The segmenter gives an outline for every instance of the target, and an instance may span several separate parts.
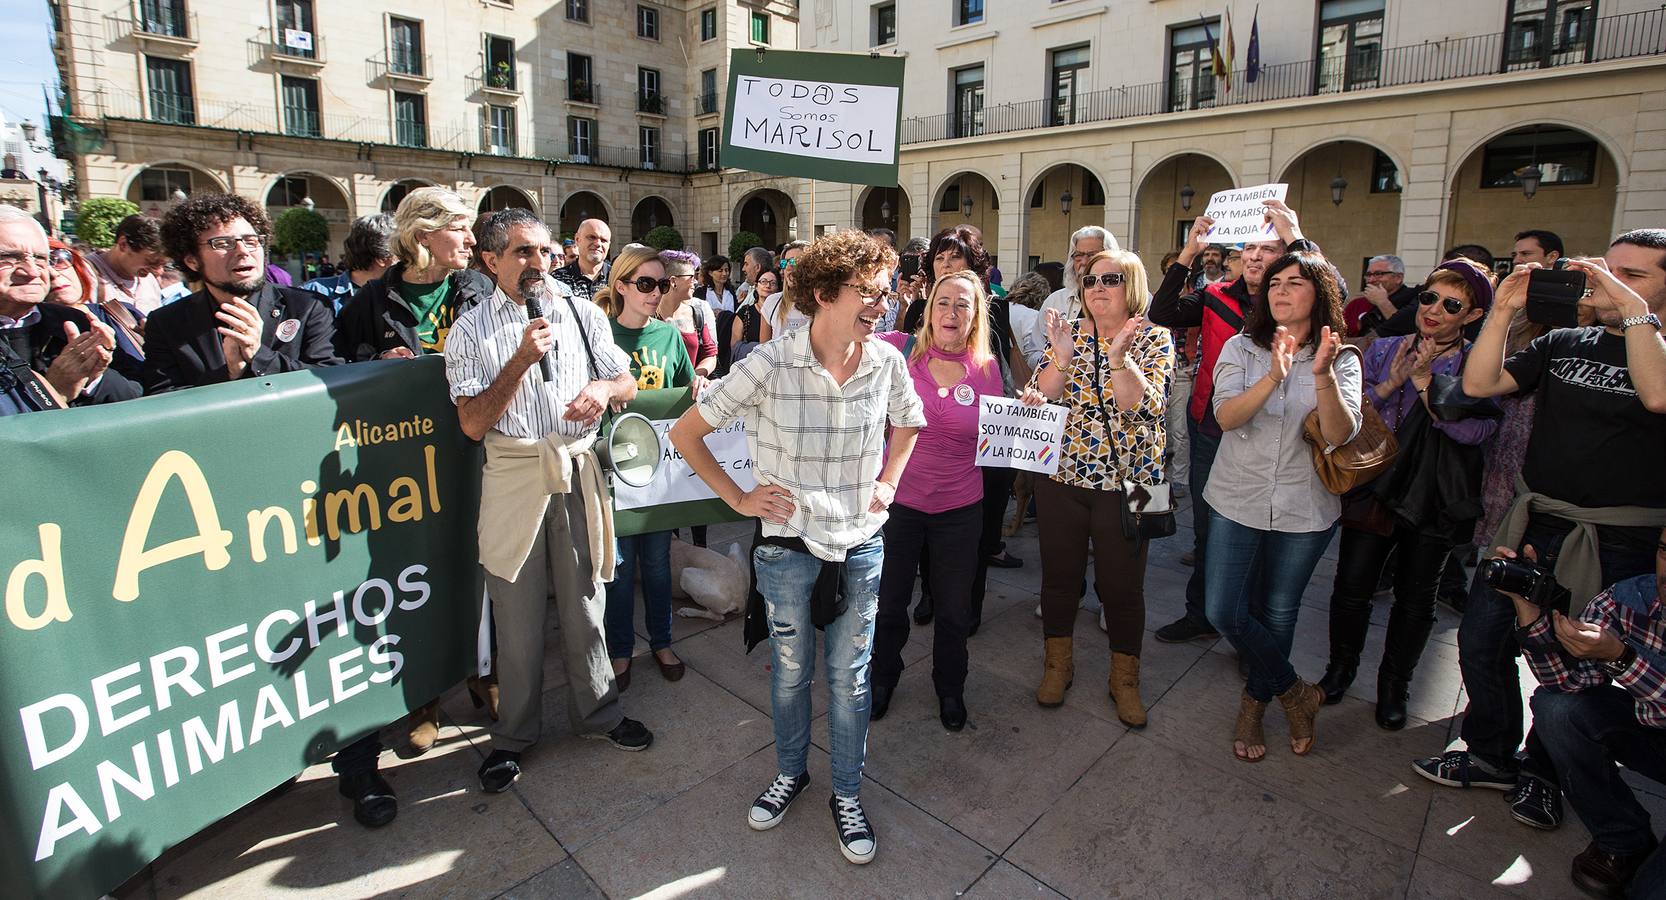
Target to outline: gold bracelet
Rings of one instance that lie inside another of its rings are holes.
[[[1118,366],[1111,366],[1109,370],[1113,372],[1125,370],[1129,368],[1125,361],[1124,365]]]

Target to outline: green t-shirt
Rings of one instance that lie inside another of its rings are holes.
[[[659,320],[649,320],[641,330],[623,327],[616,318],[609,320],[615,344],[629,356],[631,373],[637,379],[638,390],[651,390],[672,387],[684,387],[692,384],[693,368],[688,357],[685,341],[676,327]]]
[[[448,276],[433,284],[412,284],[400,280],[397,285],[398,292],[414,314],[417,322],[417,333],[423,353],[443,353],[446,337],[455,318],[455,310],[451,301],[451,282]]]

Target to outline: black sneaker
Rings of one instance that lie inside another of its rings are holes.
[[[833,814],[841,851],[847,860],[855,864],[866,864],[872,861],[876,853],[877,847],[875,834],[857,797],[843,797],[836,795],[830,796],[829,806]]]
[[[1472,761],[1468,750],[1452,750],[1440,756],[1418,759],[1412,763],[1414,771],[1431,781],[1447,786],[1462,788],[1488,788],[1507,792],[1515,787],[1518,779],[1514,773],[1500,774],[1486,771]]]
[[[779,823],[794,800],[810,782],[807,772],[793,778],[783,775],[778,775],[774,782],[756,799],[749,812],[748,824],[753,830],[762,831],[772,828]]]
[[[520,753],[502,750],[493,750],[481,765],[478,774],[482,790],[487,793],[501,793],[508,789],[520,776],[522,771],[519,763]]]
[[[1536,776],[1524,773],[1519,778],[1515,786],[1506,796],[1513,819],[1536,829],[1549,831],[1559,827],[1563,819],[1561,793],[1558,787]]]
[[[650,746],[653,740],[653,735],[642,723],[625,717],[614,729],[606,733],[585,733],[580,736],[589,739],[606,739],[619,749],[633,752],[643,750]]]
[[[354,804],[354,818],[362,825],[368,828],[378,828],[391,823],[397,815],[397,800],[392,788],[376,770],[368,772],[342,776],[339,780],[338,789],[342,796],[352,800]]]
[[[1160,641],[1170,643],[1182,643],[1195,639],[1217,639],[1221,635],[1208,623],[1198,623],[1188,616],[1183,617],[1158,629],[1154,636]]]

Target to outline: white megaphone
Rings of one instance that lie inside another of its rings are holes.
[[[662,443],[658,432],[651,421],[639,413],[629,412],[611,417],[603,426],[595,450],[604,470],[612,477],[629,486],[639,488],[649,486],[661,464],[663,453]]]

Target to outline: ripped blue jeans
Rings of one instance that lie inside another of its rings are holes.
[[[793,777],[806,772],[812,717],[811,691],[816,661],[816,631],[811,618],[811,593],[822,563],[814,556],[767,544],[754,549],[758,588],[765,599],[771,635],[772,667],[772,711],[779,772]],[[844,796],[858,796],[865,758],[870,709],[869,671],[877,610],[877,589],[883,564],[883,534],[878,533],[847,551],[844,582],[847,610],[823,631],[826,677],[830,698],[828,717],[833,791]]]

